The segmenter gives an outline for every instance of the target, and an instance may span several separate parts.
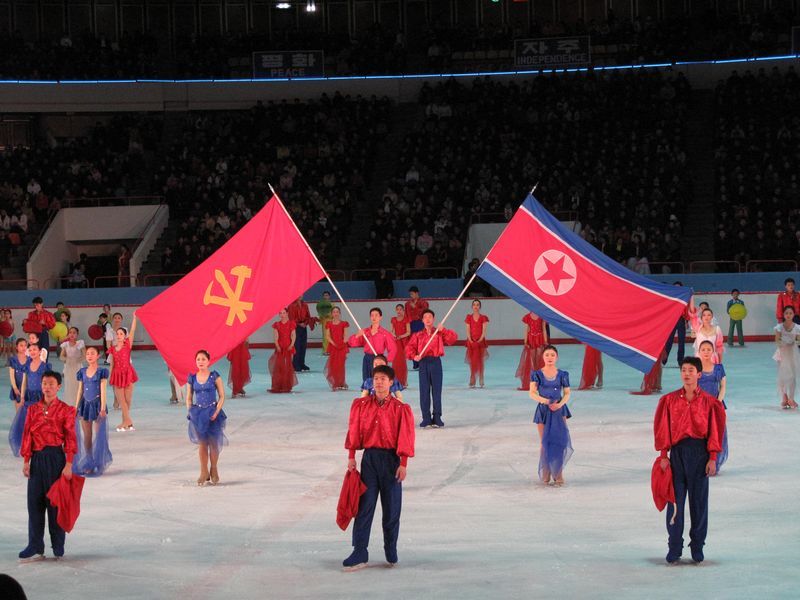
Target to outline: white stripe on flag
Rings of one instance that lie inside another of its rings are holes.
[[[574,322],[573,320],[531,291],[508,274],[487,258],[484,262],[490,265],[510,281],[516,285],[519,289],[556,313],[566,320]],[[641,356],[649,359],[653,361],[657,360],[656,357],[650,355],[640,350],[625,343],[610,337],[582,324],[577,324],[582,328],[612,343],[626,348]]]

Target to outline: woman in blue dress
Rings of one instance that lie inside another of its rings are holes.
[[[78,383],[76,407],[77,411],[77,421],[76,432],[78,453],[74,460],[73,472],[83,476],[98,476],[103,474],[113,458],[109,448],[107,424],[107,387],[109,376],[109,369],[98,366],[99,351],[96,347],[90,346],[85,349],[85,359],[89,366],[78,369],[76,377]]]
[[[403,397],[402,392],[405,388],[401,382],[396,378],[391,385],[390,392],[393,396],[402,401]],[[365,397],[370,395],[374,392],[373,378],[368,378],[363,381],[361,388],[362,392],[361,397]],[[373,362],[373,369],[377,366],[388,366],[388,359],[382,354],[374,355]]]
[[[702,362],[703,367],[698,385],[701,389],[717,398],[722,404],[726,411],[728,409],[724,400],[726,395],[726,373],[722,364],[714,363],[715,347],[710,341],[703,341],[699,347],[699,356]],[[728,448],[727,427],[726,425],[722,439],[722,450],[717,454],[716,465],[717,474],[728,457]]]
[[[14,456],[19,456],[22,439],[22,435],[29,406],[35,404],[43,397],[41,385],[42,377],[46,371],[51,370],[51,365],[41,359],[39,344],[33,343],[28,348],[30,356],[26,374],[22,385],[20,398],[17,404],[17,410],[9,432],[9,443]]]
[[[210,355],[206,350],[199,350],[196,354],[197,373],[188,377],[187,404],[189,425],[188,430],[190,440],[199,445],[200,475],[196,483],[201,486],[208,482],[215,485],[219,482],[218,461],[222,446],[228,444],[224,431],[227,417],[222,409],[225,398],[223,383],[218,371],[209,371]]]
[[[552,345],[546,345],[543,351],[544,368],[532,372],[529,393],[531,398],[538,403],[533,422],[537,424],[541,442],[539,469],[540,481],[549,485],[552,477],[554,486],[564,485],[563,469],[573,453],[569,431],[565,420],[572,416],[566,405],[570,397],[569,373],[557,368],[558,350]]]
[[[10,386],[10,400],[15,401],[17,410],[21,406],[22,390],[24,386],[28,365],[30,360],[27,354],[27,340],[20,338],[16,340],[15,348],[16,353],[9,356],[8,363]]]

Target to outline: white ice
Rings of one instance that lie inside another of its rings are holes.
[[[657,398],[628,395],[640,385],[641,374],[607,358],[604,390],[574,393],[570,426],[575,453],[565,472],[567,484],[562,488],[545,487],[536,481],[538,453],[532,403],[513,378],[520,347],[492,347],[485,389],[469,390],[462,348],[449,349],[445,361],[444,430],[417,430],[417,456],[410,461],[404,493],[397,568],[385,569],[378,507],[370,547],[370,569],[343,574],[340,563],[350,552],[350,529],[342,533],[335,524],[336,503],[347,460],[343,440],[352,392],[330,393],[321,374],[323,363],[319,348],[309,350],[310,373],[300,375],[300,384],[292,395],[267,395],[266,350],[255,351],[251,366],[255,374],[246,398],[226,401],[229,441],[220,459],[221,484],[216,487],[197,488],[197,452],[186,436],[185,408],[168,405],[169,389],[163,362],[155,352],[134,352],[134,361],[141,378],[134,395],[135,433],[110,433],[114,462],[105,476],[86,481],[80,519],[67,539],[65,560],[18,565],[17,554],[27,540],[26,481],[5,442],[13,407],[6,399],[0,405],[2,445],[0,452],[0,571],[19,579],[31,599],[90,598],[477,598],[796,598],[800,552],[797,451],[800,414],[778,408],[772,344],[762,343],[727,352],[730,457],[721,475],[711,480],[709,532],[702,566],[690,563],[687,547],[681,566],[667,567],[664,514],[655,511],[648,481],[653,460],[652,417]],[[559,366],[569,370],[577,389],[583,349],[564,345]],[[360,378],[360,354],[350,355],[347,380],[354,389]],[[665,369],[665,389],[679,388],[678,369]],[[404,396],[419,415],[417,384]],[[109,423],[116,426],[120,414],[112,413]],[[216,365],[227,378],[227,362]]]

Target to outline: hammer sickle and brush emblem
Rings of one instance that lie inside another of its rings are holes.
[[[225,325],[232,326],[237,317],[240,323],[244,323],[247,319],[245,312],[253,310],[253,303],[241,300],[241,296],[245,280],[251,277],[252,271],[248,266],[240,265],[232,268],[229,273],[236,278],[235,289],[232,289],[224,273],[220,269],[215,269],[214,274],[215,279],[220,285],[225,295],[224,297],[213,295],[211,291],[215,281],[209,283],[204,295],[203,301],[204,305],[216,305],[229,308]]]

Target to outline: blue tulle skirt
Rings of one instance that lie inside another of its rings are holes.
[[[13,455],[19,458],[23,432],[29,406],[38,402],[41,397],[41,392],[37,397],[35,392],[30,394],[26,393],[26,400],[15,414],[10,427],[8,437],[10,447]],[[30,402],[27,398],[31,398]]]
[[[73,460],[73,472],[84,477],[94,477],[102,475],[113,460],[112,454],[109,448],[108,436],[107,417],[88,419],[77,416],[75,425],[76,437],[78,451]],[[93,436],[90,448],[86,449],[81,422],[91,421]],[[98,399],[95,415],[99,413],[100,404]],[[81,400],[81,405],[85,401]]]
[[[190,408],[188,416],[189,422],[188,429],[188,433],[190,441],[195,444],[206,443],[217,451],[220,451],[223,445],[228,445],[228,440],[224,433],[227,417],[222,409],[216,419],[212,421],[211,417],[217,409],[216,404],[206,406],[202,407],[194,405]]]
[[[88,402],[82,397],[77,408],[77,416],[87,421],[96,421],[99,417],[101,406],[100,398],[99,397],[94,400]]]
[[[558,479],[573,453],[569,431],[565,419],[572,416],[566,406],[562,407],[559,411],[551,412],[546,405],[540,404],[534,421],[544,425],[541,444],[540,458],[538,472],[541,481],[546,482],[551,478]],[[546,412],[540,412],[539,408],[544,408]]]

